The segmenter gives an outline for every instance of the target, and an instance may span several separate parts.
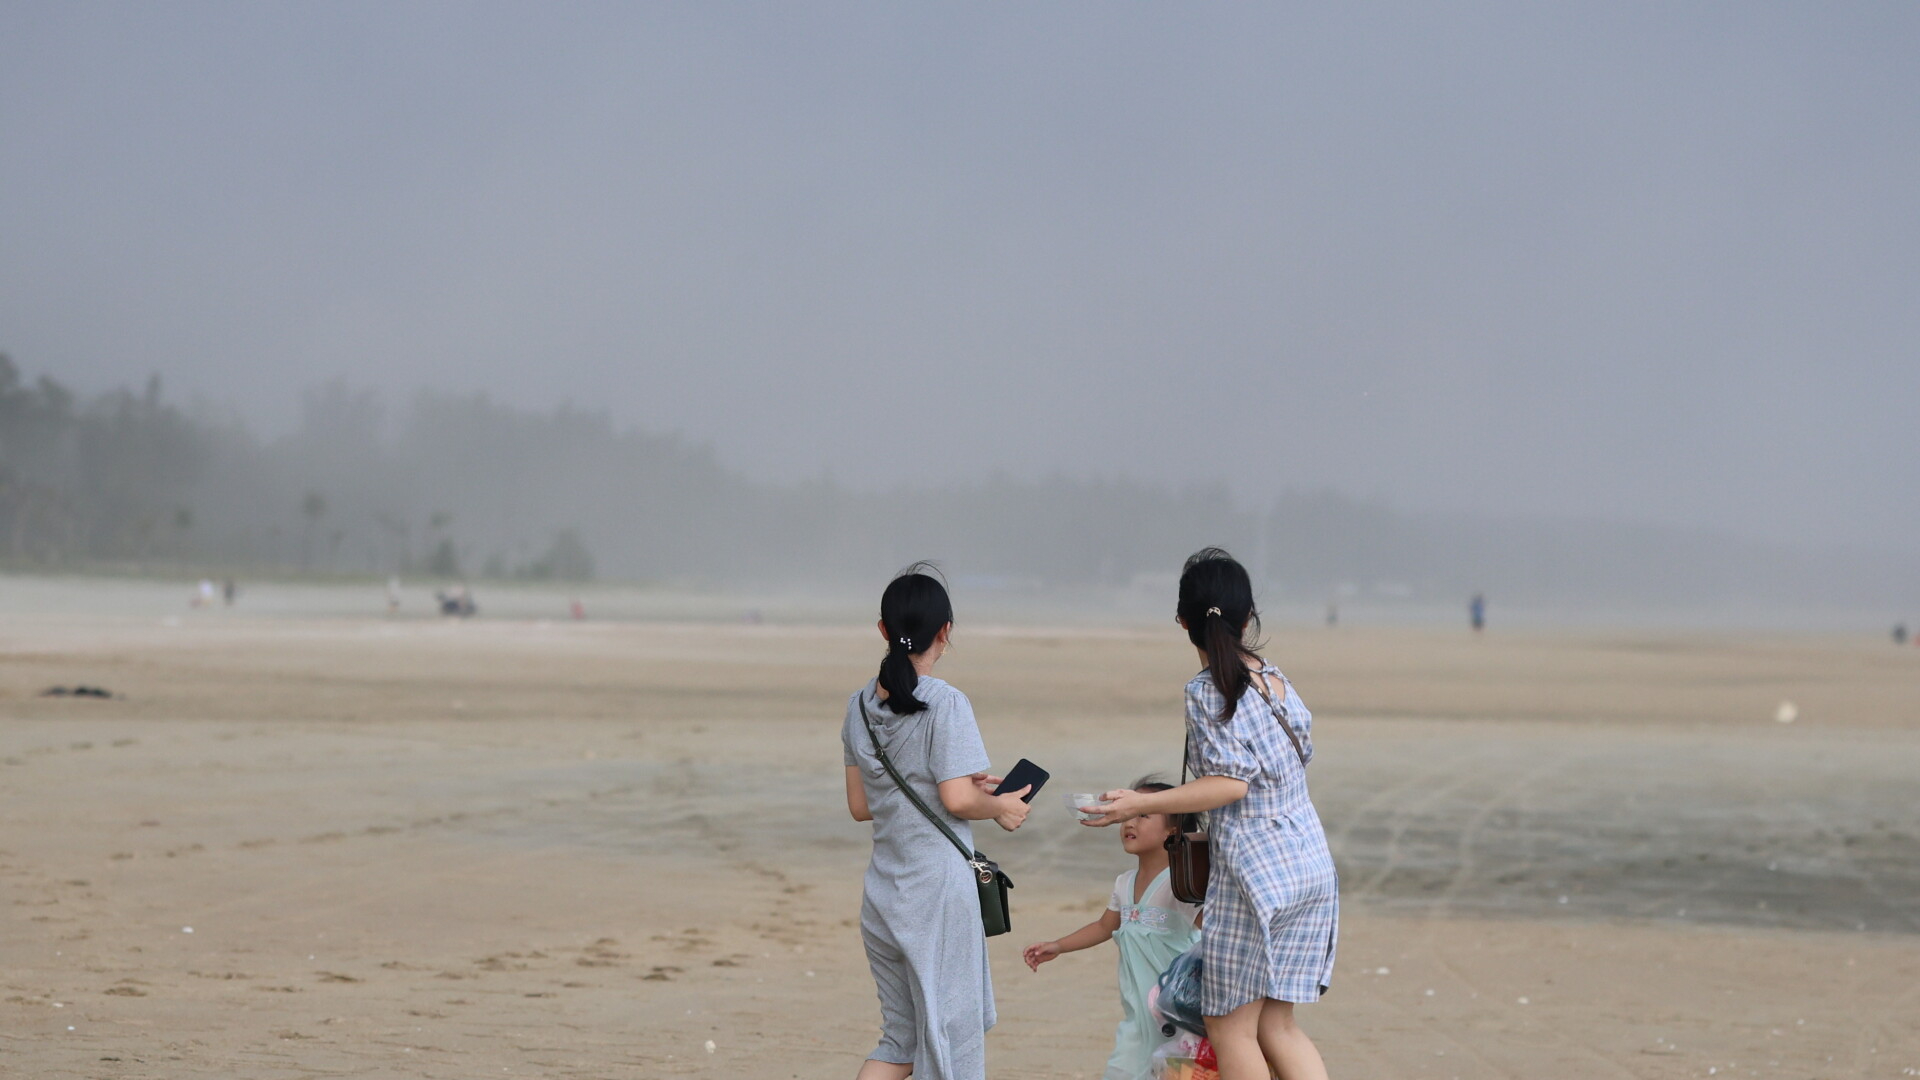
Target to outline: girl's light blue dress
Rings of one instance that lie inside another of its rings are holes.
[[[1134,903],[1138,869],[1119,875],[1107,909],[1120,914],[1120,924],[1113,937],[1119,951],[1118,969],[1123,1018],[1116,1031],[1115,1047],[1102,1080],[1150,1080],[1152,1054],[1166,1040],[1147,1008],[1148,995],[1170,963],[1199,940],[1195,924],[1200,908],[1173,899],[1167,871],[1162,870]]]

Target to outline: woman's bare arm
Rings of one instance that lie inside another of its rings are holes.
[[[1220,776],[1202,776],[1169,790],[1154,792],[1141,792],[1129,790],[1110,791],[1103,795],[1104,816],[1084,821],[1085,825],[1097,827],[1119,823],[1147,814],[1179,814],[1203,812],[1221,807],[1245,797],[1249,786],[1246,781]]]
[[[977,775],[953,778],[939,783],[939,796],[944,807],[951,813],[964,820],[993,820],[1008,832],[1014,831],[1025,819],[1029,807],[1021,798],[1031,786],[1003,795],[993,796],[984,780],[990,779],[997,782],[1000,778]]]
[[[848,808],[853,819],[860,822],[871,821],[873,816],[869,808],[859,766],[847,766],[845,770],[846,776],[846,793]]]

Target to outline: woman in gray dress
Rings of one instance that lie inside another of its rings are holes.
[[[875,754],[869,721],[895,768],[958,837],[971,846],[970,821],[992,820],[1009,832],[1019,827],[1029,811],[1022,790],[995,797],[1000,778],[988,774],[989,762],[969,701],[960,691],[930,673],[950,643],[953,610],[945,587],[918,563],[894,579],[883,593],[878,627],[889,648],[877,678],[851,697],[842,733],[848,809],[855,820],[873,822],[874,851],[865,876],[860,928],[881,1003],[882,1037],[857,1074],[858,1080],[985,1080],[985,1033],[996,1021],[976,882],[964,858],[896,786]]]

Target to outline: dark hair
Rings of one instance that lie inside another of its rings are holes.
[[[1223,549],[1208,546],[1195,553],[1186,561],[1179,581],[1177,615],[1184,621],[1190,641],[1205,653],[1212,681],[1225,700],[1223,720],[1233,717],[1240,698],[1252,683],[1244,659],[1256,657],[1260,624],[1249,575],[1243,566]]]
[[[1167,815],[1171,831],[1179,833],[1193,832],[1199,830],[1199,815],[1195,813],[1175,813]],[[1161,780],[1157,774],[1148,774],[1135,781],[1131,786],[1132,790],[1149,793],[1172,790],[1174,786]]]
[[[937,567],[923,560],[904,569],[888,584],[881,599],[880,617],[888,638],[888,651],[880,666],[877,682],[887,693],[887,707],[896,714],[905,715],[922,711],[927,705],[914,696],[919,677],[910,657],[926,652],[942,629],[953,621],[952,605],[945,585],[936,577]]]

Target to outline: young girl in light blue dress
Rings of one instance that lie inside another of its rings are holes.
[[[1131,819],[1122,831],[1123,850],[1137,857],[1137,867],[1118,876],[1105,913],[1098,919],[1061,938],[1028,946],[1022,955],[1032,970],[1063,953],[1080,951],[1112,939],[1119,948],[1119,985],[1123,1014],[1103,1080],[1148,1080],[1151,1075],[1151,1055],[1166,1040],[1148,1011],[1148,995],[1166,968],[1199,939],[1200,908],[1174,899],[1169,880],[1165,839],[1176,829],[1192,828],[1182,815],[1151,814]],[[1148,779],[1136,783],[1132,790],[1150,792],[1170,790],[1170,785]]]

